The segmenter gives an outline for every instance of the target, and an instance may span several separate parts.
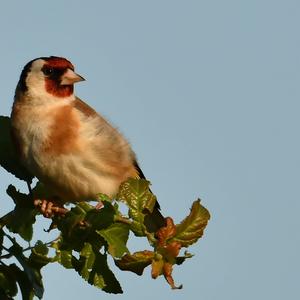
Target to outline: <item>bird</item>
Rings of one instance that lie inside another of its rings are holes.
[[[40,209],[44,216],[51,218],[56,212],[60,212],[64,204],[95,200],[99,193],[105,194],[112,198],[116,195],[121,184],[130,178],[145,178],[139,165],[135,154],[126,138],[100,114],[86,103],[74,94],[74,84],[85,80],[82,76],[76,73],[74,66],[67,58],[56,56],[36,58],[28,62],[23,69],[16,87],[11,116],[11,132],[14,143],[21,162],[26,168],[53,192],[52,202],[48,199],[43,200]],[[157,203],[152,213],[156,220],[157,226],[153,227],[152,231],[165,225],[165,219],[160,212],[159,204]]]

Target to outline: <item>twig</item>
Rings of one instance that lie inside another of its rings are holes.
[[[15,245],[16,244],[16,240],[9,235],[3,231],[5,237],[7,237],[12,243],[13,244]]]
[[[0,260],[4,259],[8,259],[14,255],[10,253],[9,253],[1,256],[0,255]]]
[[[152,244],[152,246],[155,245],[157,243],[157,239],[155,238],[153,234],[150,233],[145,230],[144,229],[144,233],[148,240],[151,246]]]
[[[114,218],[115,221],[118,222],[130,225],[132,224],[132,221],[129,219],[125,217],[118,215],[117,214]]]
[[[4,246],[2,244],[2,248],[9,253],[6,254],[1,256],[0,257],[1,261],[3,259],[7,259],[13,256],[12,252],[11,254],[10,251],[10,250]]]
[[[2,259],[8,259],[13,256],[15,255],[11,253],[10,254],[10,249],[4,246],[2,246],[3,249],[9,253],[0,256],[0,263]],[[59,236],[53,240],[43,244],[46,246],[51,246],[51,244],[58,240],[59,240],[60,236]],[[23,251],[21,252],[25,252],[31,250],[35,248],[35,246],[30,246],[21,250]],[[16,244],[16,241],[8,235],[5,233],[3,234],[14,244]]]
[[[29,182],[27,181],[26,181],[29,192],[29,193],[32,198],[33,195],[31,186]]]

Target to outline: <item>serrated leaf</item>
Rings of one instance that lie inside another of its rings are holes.
[[[32,300],[34,296],[34,290],[32,284],[28,278],[25,272],[20,270],[15,264],[12,264],[9,266],[13,272],[14,276],[17,281],[21,291],[22,297],[23,300]]]
[[[132,178],[122,184],[119,191],[117,198],[121,201],[125,202],[129,206],[129,211],[128,215],[133,221],[131,226],[131,230],[138,236],[143,236],[145,227],[144,224],[144,217],[147,212],[152,212],[156,202],[156,198],[149,189],[149,181],[142,179],[132,179]]]
[[[93,251],[92,246],[90,243],[85,243],[84,247],[83,248],[80,253],[80,259],[73,263],[75,267],[75,269],[87,282],[89,279],[90,272],[94,264],[95,260],[95,255]]]
[[[64,251],[64,248],[62,248],[62,243],[63,237],[60,235],[56,240],[51,243],[51,248],[53,248],[57,251],[55,252],[60,251],[63,249]],[[73,250],[68,250],[71,251]]]
[[[90,226],[92,230],[100,230],[106,228],[112,224],[114,220],[115,211],[114,207],[108,202],[107,201],[103,202],[104,206],[100,209],[96,209],[94,208],[87,212],[86,216],[85,217],[85,222]]]
[[[57,222],[58,227],[62,232],[64,236],[70,236],[75,226],[79,224],[82,220],[83,221],[86,215],[86,211],[78,205],[74,207],[71,210],[65,214],[64,218],[63,218]]]
[[[59,263],[64,267],[67,269],[71,269],[74,268],[72,262],[73,257],[72,254],[72,250],[60,250],[58,244],[59,243],[56,243],[51,246],[56,249],[56,253],[55,260]]]
[[[129,234],[129,225],[125,224],[116,223],[114,224],[113,224],[109,227],[108,228],[97,231],[97,233],[101,235],[106,241],[108,244],[108,250],[110,254],[114,257],[118,258],[122,257],[124,253],[128,253],[129,252],[126,246]]]
[[[30,264],[29,259],[23,255],[22,251],[23,251],[21,247],[18,244],[14,243],[14,244],[9,250],[9,252],[13,254],[23,268],[27,278],[29,281],[36,296],[41,299],[43,295],[44,291],[42,280],[42,277],[39,268],[36,268],[31,265]]]
[[[119,283],[114,274],[110,269],[107,263],[107,256],[105,253],[104,255],[98,252],[96,255],[96,259],[92,270],[90,274],[90,277],[88,282],[91,284],[97,284],[96,286],[103,289],[105,292],[109,293],[118,294],[123,293],[122,289]],[[104,287],[101,287],[102,282],[104,282]]]
[[[29,242],[32,238],[33,232],[33,225],[35,222],[36,216],[38,212],[33,205],[32,200],[30,196],[19,192],[16,189],[13,185],[9,185],[7,189],[7,194],[12,198],[16,205],[14,209],[5,220],[7,228],[12,232],[17,233],[24,239]]]
[[[198,239],[202,237],[205,228],[210,218],[210,215],[207,209],[200,204],[200,200],[198,198],[193,204],[190,213],[180,224],[176,225],[176,233],[175,237],[170,240],[172,241],[176,241],[180,243],[183,247],[187,247],[195,243]]]
[[[5,292],[5,291],[0,288],[0,299],[3,300],[14,300],[14,299],[8,296]]]
[[[16,281],[13,275],[14,275],[13,272],[9,266],[4,265],[0,265],[0,289],[2,289],[7,296],[14,297],[17,293],[18,289],[17,288]]]
[[[121,259],[117,260],[115,260],[115,263],[121,270],[126,271],[130,271],[135,273],[138,275],[142,275],[145,268],[151,264],[155,254],[154,252],[146,250],[142,251],[136,252],[132,254],[128,254],[124,255]]]
[[[51,262],[54,262],[56,259],[47,256],[49,250],[47,246],[43,243],[41,241],[37,241],[36,245],[35,246],[32,250],[30,255],[28,261],[30,265],[31,266],[37,269],[40,269],[46,265]]]
[[[15,147],[12,141],[11,135],[11,131],[10,118],[5,116],[0,116],[0,165],[18,178],[27,182],[31,183],[33,177],[24,166],[20,163],[19,159],[19,155],[17,155]]]
[[[33,250],[35,251],[33,252],[43,255],[47,255],[49,251],[48,247],[42,242],[43,241],[38,240],[35,245]]]
[[[59,230],[61,230],[61,238],[59,244],[59,250],[66,250],[68,251],[73,249],[80,252],[89,233],[86,227],[80,225],[83,221],[85,217],[87,212],[87,208],[80,205],[77,205],[71,209],[68,213],[66,213],[64,217],[57,220],[56,224]]]
[[[58,227],[62,233],[59,245],[59,250],[75,250],[80,252],[84,246],[84,243],[87,242],[91,243],[95,249],[100,249],[105,243],[104,239],[96,233],[95,229],[103,229],[111,225],[114,219],[115,211],[114,207],[108,202],[104,202],[104,207],[98,210],[93,208],[92,206],[86,203],[79,203],[68,212],[64,217],[57,220],[56,223]]]
[[[86,243],[81,251],[79,260],[74,259],[73,264],[76,270],[88,283],[97,287],[109,293],[122,293],[121,287],[119,283],[109,268],[107,264],[107,256],[102,254],[98,252],[94,252],[93,246],[89,243]]]
[[[92,281],[91,279],[89,283],[101,289],[103,289],[105,286],[105,282],[103,276],[97,273],[94,273],[93,276]]]

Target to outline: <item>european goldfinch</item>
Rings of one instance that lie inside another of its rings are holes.
[[[98,113],[74,94],[74,83],[84,81],[83,77],[75,73],[73,64],[65,58],[51,56],[37,58],[26,64],[22,72],[16,89],[11,116],[12,134],[22,163],[42,182],[53,191],[53,199],[58,199],[62,203],[95,200],[98,193],[103,193],[113,198],[118,191],[120,184],[130,178],[145,178],[137,162],[135,154],[132,150],[130,145],[123,135]],[[58,202],[44,200],[41,210],[46,217],[52,217]],[[160,214],[157,206],[156,211]],[[161,217],[161,221],[165,220]]]

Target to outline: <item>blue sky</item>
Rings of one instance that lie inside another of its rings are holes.
[[[119,128],[131,142],[144,172],[152,183],[153,190],[158,196],[164,214],[172,216],[178,222],[187,214],[193,200],[200,197],[212,216],[203,239],[190,249],[196,256],[174,271],[176,282],[184,284],[183,290],[171,291],[163,279],[152,280],[148,271],[141,277],[115,270],[124,290],[123,296],[108,295],[88,285],[74,273],[54,264],[43,271],[45,286],[45,299],[128,299],[204,299],[208,300],[299,299],[299,284],[300,218],[299,189],[300,157],[299,128],[300,68],[299,51],[300,1],[257,1],[155,1],[57,1],[46,2],[29,0],[21,2],[13,1],[1,4],[0,14],[1,52],[0,93],[1,102],[0,115],[9,115],[15,87],[23,65],[35,57],[51,55],[65,56],[75,64],[77,72],[88,80],[76,87],[76,93]],[[5,193],[6,186],[12,182],[23,191],[24,185],[0,169],[1,215],[13,207]],[[41,218],[38,223],[39,231],[47,227],[48,222]],[[140,241],[132,241],[132,248],[144,247]]]

